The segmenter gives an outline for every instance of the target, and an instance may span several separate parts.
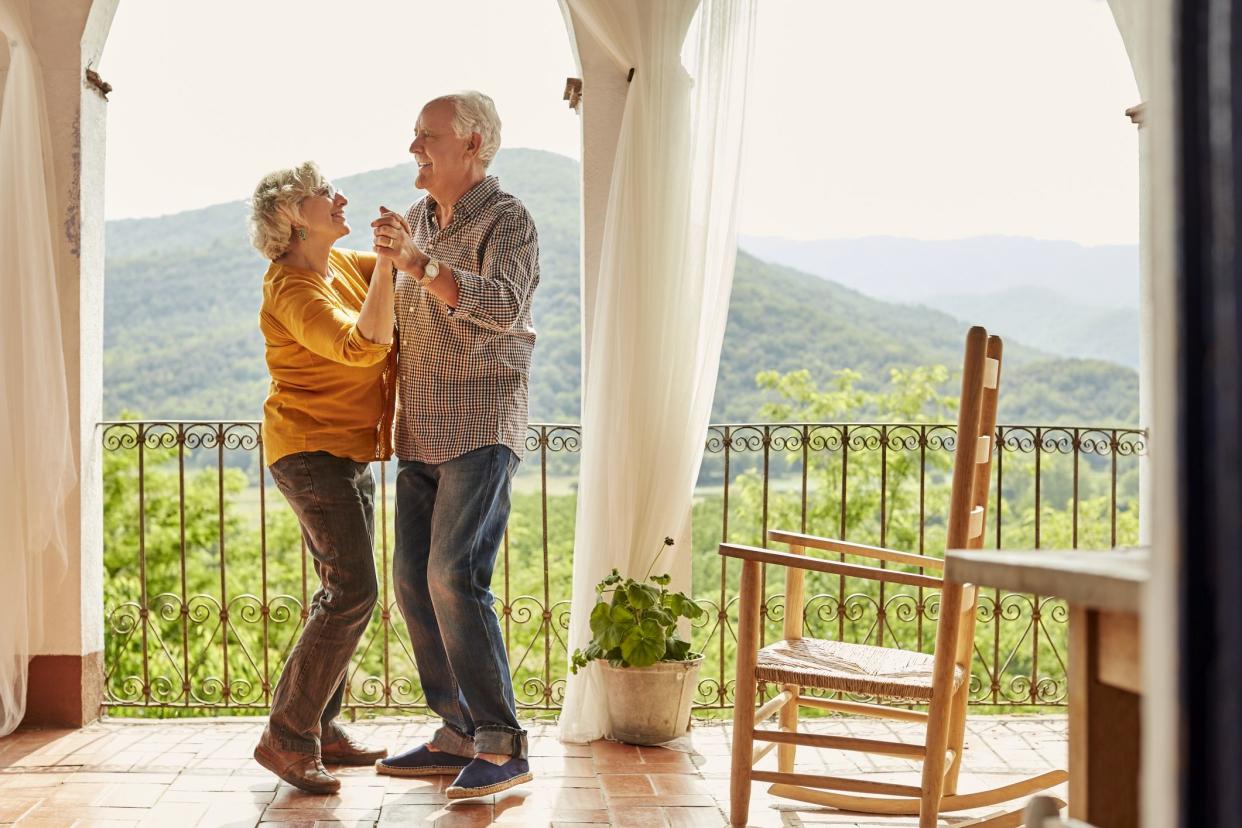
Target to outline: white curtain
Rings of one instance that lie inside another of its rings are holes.
[[[27,670],[30,652],[41,643],[44,578],[64,572],[65,550],[63,507],[76,479],[58,298],[53,228],[51,146],[40,65],[33,51],[28,9],[25,0],[0,0],[0,36],[6,37],[11,60],[0,113],[0,275],[3,279],[4,301],[0,303],[0,485],[0,736],[16,728],[25,711]]]
[[[592,326],[585,334],[588,357],[584,395],[569,648],[585,647],[590,638],[588,616],[596,599],[595,584],[614,567],[640,578],[666,535],[676,539],[673,555],[657,564],[656,572],[672,571],[676,588],[689,589],[692,496],[703,452],[728,308],[736,251],[737,188],[754,18],[754,0],[561,0],[563,9],[604,46],[622,73],[633,67],[613,167]],[[563,740],[586,741],[606,735],[609,729],[602,691],[594,667],[569,678],[560,723]]]
[[[1150,3],[1146,0],[1107,0],[1129,58],[1141,101],[1148,100],[1148,32],[1147,17],[1150,11]]]

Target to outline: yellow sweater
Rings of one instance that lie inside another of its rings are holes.
[[[358,331],[357,320],[375,263],[375,254],[335,249],[329,255],[329,282],[313,271],[272,263],[264,277],[260,324],[265,342],[265,356],[272,382],[265,402],[262,430],[265,463],[270,464],[295,452],[321,451],[363,462],[390,457],[396,349],[390,345],[372,343]]]

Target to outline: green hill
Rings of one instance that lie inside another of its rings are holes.
[[[1075,297],[1044,287],[1020,286],[974,295],[939,295],[920,299],[920,303],[961,318],[975,320],[1004,336],[1016,338],[1051,354],[1099,359],[1137,369],[1139,365],[1141,319],[1138,308],[1125,306],[1099,307],[1079,302]]]
[[[105,415],[112,417],[125,409],[163,418],[258,418],[267,383],[257,322],[259,279],[267,265],[245,240],[245,205],[240,201],[158,218],[115,221],[108,224],[105,329]],[[885,303],[821,278],[740,253],[713,412],[714,422],[754,420],[764,399],[753,381],[758,371],[808,368],[821,379],[844,367],[860,371],[864,388],[884,384],[891,368],[940,363],[952,366],[959,361],[964,323],[929,308]],[[501,152],[493,167],[504,187],[524,200],[540,228],[542,280],[533,308],[538,337],[531,384],[531,418],[536,421],[578,421],[580,344],[578,165],[568,158],[532,150]],[[1010,341],[1002,419],[1007,422],[1131,424],[1137,420],[1137,377],[1132,370],[1106,362],[1056,359]],[[414,197],[411,164],[352,176],[337,182],[352,201],[347,211],[355,230],[342,246],[369,247],[369,220],[380,204],[402,211]]]

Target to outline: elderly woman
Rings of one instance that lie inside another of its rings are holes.
[[[393,400],[394,267],[380,245],[373,254],[333,248],[333,243],[350,232],[344,213],[347,200],[310,162],[264,176],[251,199],[250,233],[253,244],[271,263],[264,277],[260,322],[271,379],[262,425],[263,448],[272,478],[295,512],[322,585],[313,597],[305,626],[275,689],[269,723],[253,755],[257,762],[293,786],[313,793],[332,793],[341,786],[322,763],[371,764],[388,752],[359,745],[334,721],[341,708],[349,662],[370,619],[378,595],[373,552],[374,482],[369,463],[390,456]]]

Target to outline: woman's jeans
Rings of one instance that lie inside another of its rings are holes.
[[[373,551],[374,523],[374,479],[369,465],[319,451],[297,453],[281,458],[269,467],[274,482],[293,508],[322,585],[312,597],[305,627],[285,666],[274,693],[270,719],[263,740],[281,750],[318,755],[321,741],[328,744],[339,738],[332,721],[340,712],[350,660],[371,618],[378,594]]]
[[[510,513],[511,479],[520,461],[508,447],[492,444],[438,465],[400,461],[397,479],[394,578],[396,598],[407,625],[426,701],[443,722],[430,743],[443,751],[465,756],[489,753],[526,757],[526,735],[517,720],[507,655],[490,588],[493,569]]]

